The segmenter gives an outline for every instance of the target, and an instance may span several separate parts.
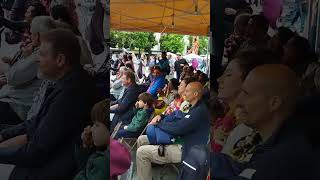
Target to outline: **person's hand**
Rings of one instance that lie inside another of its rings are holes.
[[[158,89],[157,92],[159,95],[160,96],[164,96],[164,91],[162,89]]]
[[[149,125],[153,125],[158,123],[161,119],[161,117],[162,116],[158,115],[157,116],[153,118],[149,124]]]
[[[135,103],[135,106],[138,110],[139,106],[139,102],[138,101]]]
[[[235,15],[237,12],[235,9],[231,8],[225,8],[225,14],[228,15]]]
[[[128,126],[124,126],[124,128],[122,129],[127,130]]]
[[[22,49],[24,57],[25,56],[26,57],[31,55],[33,51],[33,47],[31,43],[29,44],[25,47]]]
[[[116,110],[114,109],[118,108],[119,105],[117,104],[113,105],[110,107],[110,110]]]
[[[27,135],[25,134],[21,135],[20,135],[9,139],[0,143],[0,148],[15,147],[24,145],[28,142]]]
[[[86,148],[87,148],[93,145],[92,133],[91,126],[87,126],[84,130],[81,135],[82,143],[83,147]]]

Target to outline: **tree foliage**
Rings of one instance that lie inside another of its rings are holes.
[[[122,48],[128,48],[132,50],[138,49],[139,50],[150,51],[156,44],[157,43],[154,36],[153,37],[153,33],[147,32],[131,32],[115,31],[111,31],[110,35],[111,47],[117,48],[115,47]]]
[[[202,36],[200,36],[199,39],[199,55],[206,55],[208,50],[208,44],[209,42],[208,37]]]
[[[162,51],[166,51],[175,53],[179,52],[182,53],[184,47],[183,36],[183,35],[170,34],[166,34],[162,36],[161,35],[160,42],[160,48]]]

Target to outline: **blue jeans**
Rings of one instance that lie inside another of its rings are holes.
[[[118,139],[123,137],[124,138],[138,138],[141,133],[139,132],[132,132],[122,129],[120,129],[117,133],[115,137],[115,139]]]

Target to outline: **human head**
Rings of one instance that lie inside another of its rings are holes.
[[[282,57],[284,52],[284,48],[288,41],[295,35],[293,31],[292,31],[288,28],[284,27],[280,27],[279,29],[278,27],[277,33],[269,40],[268,45],[270,49],[280,57]]]
[[[247,28],[247,36],[252,39],[257,39],[265,37],[268,31],[269,25],[269,23],[267,19],[262,15],[252,15],[249,20]]]
[[[28,7],[26,12],[25,13],[25,20],[26,22],[31,23],[34,17],[38,16],[42,16],[47,15],[45,7],[39,2],[32,2],[34,3],[30,3]]]
[[[128,61],[132,61],[133,60],[133,56],[131,55],[132,54],[128,55]]]
[[[102,100],[94,105],[91,111],[91,120],[93,121],[93,125],[91,129],[92,131],[92,138],[93,142],[96,147],[102,147],[106,148],[109,143],[109,132],[110,126],[109,122],[107,118],[108,108],[109,108],[107,100]]]
[[[59,4],[60,5],[56,5],[52,7],[50,11],[50,15],[52,16],[54,20],[58,20],[66,23],[72,25],[73,23],[71,15],[67,7],[63,5]]]
[[[121,78],[124,72],[129,71],[131,70],[124,66],[121,66],[117,75],[118,78]]]
[[[156,77],[158,77],[162,75],[162,71],[160,67],[161,66],[154,66],[152,71],[152,75]]]
[[[203,87],[201,83],[199,82],[192,82],[188,84],[185,89],[184,96],[185,96],[185,100],[189,102],[190,104],[194,105],[202,98],[203,94]]]
[[[248,49],[240,51],[236,54],[234,59],[228,64],[222,76],[218,79],[219,87],[218,93],[218,97],[222,99],[228,103],[232,102],[237,96],[240,91],[241,86],[244,80],[251,70],[258,66],[258,65],[279,63],[276,57],[270,50],[262,49]]]
[[[152,108],[153,106],[154,100],[152,95],[148,93],[144,92],[145,93],[141,93],[138,97],[139,108],[145,108],[143,107]]]
[[[293,111],[296,104],[299,92],[298,85],[298,80],[295,72],[283,65],[268,64],[270,65],[261,65],[252,70],[246,78],[242,86],[240,94],[238,98],[238,105],[239,113],[245,124],[252,128],[256,128],[262,135],[268,131],[277,129],[283,121],[287,119]]]
[[[161,55],[162,59],[167,59],[167,52],[162,52]]]
[[[38,77],[44,78],[50,80],[56,81],[63,77],[67,73],[73,69],[80,67],[80,53],[81,51],[78,39],[71,31],[60,29],[56,29],[42,34],[40,39],[41,43],[39,54],[39,62]]]
[[[202,72],[199,76],[198,81],[204,85],[207,81],[209,81],[208,75]]]
[[[178,94],[181,94],[179,95],[184,96],[185,89],[188,84],[192,82],[194,82],[197,80],[193,77],[185,77],[180,83],[180,85],[178,87]]]
[[[187,75],[189,76],[193,76],[194,72],[194,68],[191,66],[189,66],[187,70]]]
[[[179,80],[175,78],[173,78],[169,80],[168,87],[170,90],[178,90],[179,82]]]
[[[238,15],[235,19],[234,26],[234,30],[237,34],[241,35],[245,35],[247,28],[250,17],[250,14],[242,14]]]
[[[199,77],[202,72],[203,71],[198,70],[194,73],[194,77],[198,79],[199,79]]]
[[[189,65],[184,65],[183,68],[183,72],[185,72],[185,74],[188,70]]]
[[[181,53],[178,52],[176,55],[177,55],[177,60],[180,60],[182,58]]]
[[[126,63],[125,66],[127,68],[133,71],[134,71],[132,64],[128,63]]]
[[[56,28],[56,24],[55,23],[50,17],[51,16],[38,16],[34,18],[33,19],[31,23],[30,28],[32,44],[35,48],[36,47],[40,46],[40,38],[41,34],[45,33]]]
[[[310,60],[309,57],[312,51],[308,40],[305,38],[298,35],[297,35],[293,37],[287,42],[287,43],[284,49],[283,61],[283,65],[284,64],[292,68],[300,64],[300,65],[306,63]]]
[[[124,62],[128,61],[128,55],[127,54],[123,54],[122,58],[122,62]]]
[[[122,83],[124,87],[128,87],[133,84],[135,84],[136,80],[135,78],[135,74],[131,71],[126,71],[128,72],[124,72],[121,78]]]

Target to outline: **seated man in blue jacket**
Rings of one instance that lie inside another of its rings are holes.
[[[123,125],[131,124],[130,123],[134,115],[134,107],[135,103],[138,99],[139,93],[139,88],[135,80],[135,74],[131,71],[126,71],[128,72],[124,72],[121,78],[123,86],[125,87],[125,90],[123,95],[119,100],[111,102],[110,113],[114,113],[115,115],[113,119],[112,118],[111,129],[111,133],[117,124],[118,122],[122,122],[122,126]]]
[[[156,99],[157,99],[158,90],[164,88],[166,83],[165,75],[164,74],[159,66],[155,66],[153,69],[152,76],[153,74],[154,78],[149,87],[147,91],[149,93]]]
[[[298,80],[295,73],[290,69],[282,65],[263,65],[256,68],[250,72],[242,86],[242,91],[239,96],[238,107],[245,124],[257,130],[262,139],[263,143],[256,148],[249,162],[241,163],[235,161],[225,154],[215,153],[211,153],[211,175],[213,179],[222,180],[244,180],[248,179],[259,180],[279,180],[288,179],[292,180],[309,179],[314,179],[315,170],[312,144],[305,127],[308,126],[309,113],[296,113],[299,108],[296,106],[299,93],[297,84]]]
[[[176,159],[183,160],[191,147],[195,145],[204,145],[208,143],[209,135],[210,120],[209,116],[209,112],[207,107],[202,100],[203,90],[201,83],[197,82],[192,82],[187,85],[185,92],[185,100],[189,101],[192,106],[187,114],[185,114],[183,118],[179,118],[174,121],[159,121],[165,117],[163,116],[156,116],[149,124],[154,124],[163,131],[176,137],[181,137],[182,141],[182,157],[174,157],[178,152],[166,152],[166,156],[149,156],[153,152],[147,152],[154,149],[152,148],[148,148],[148,146],[155,146],[153,145],[145,145],[138,148],[137,153],[137,175],[140,180],[148,180],[152,177],[151,170],[151,162],[159,164],[166,164],[169,160]]]

